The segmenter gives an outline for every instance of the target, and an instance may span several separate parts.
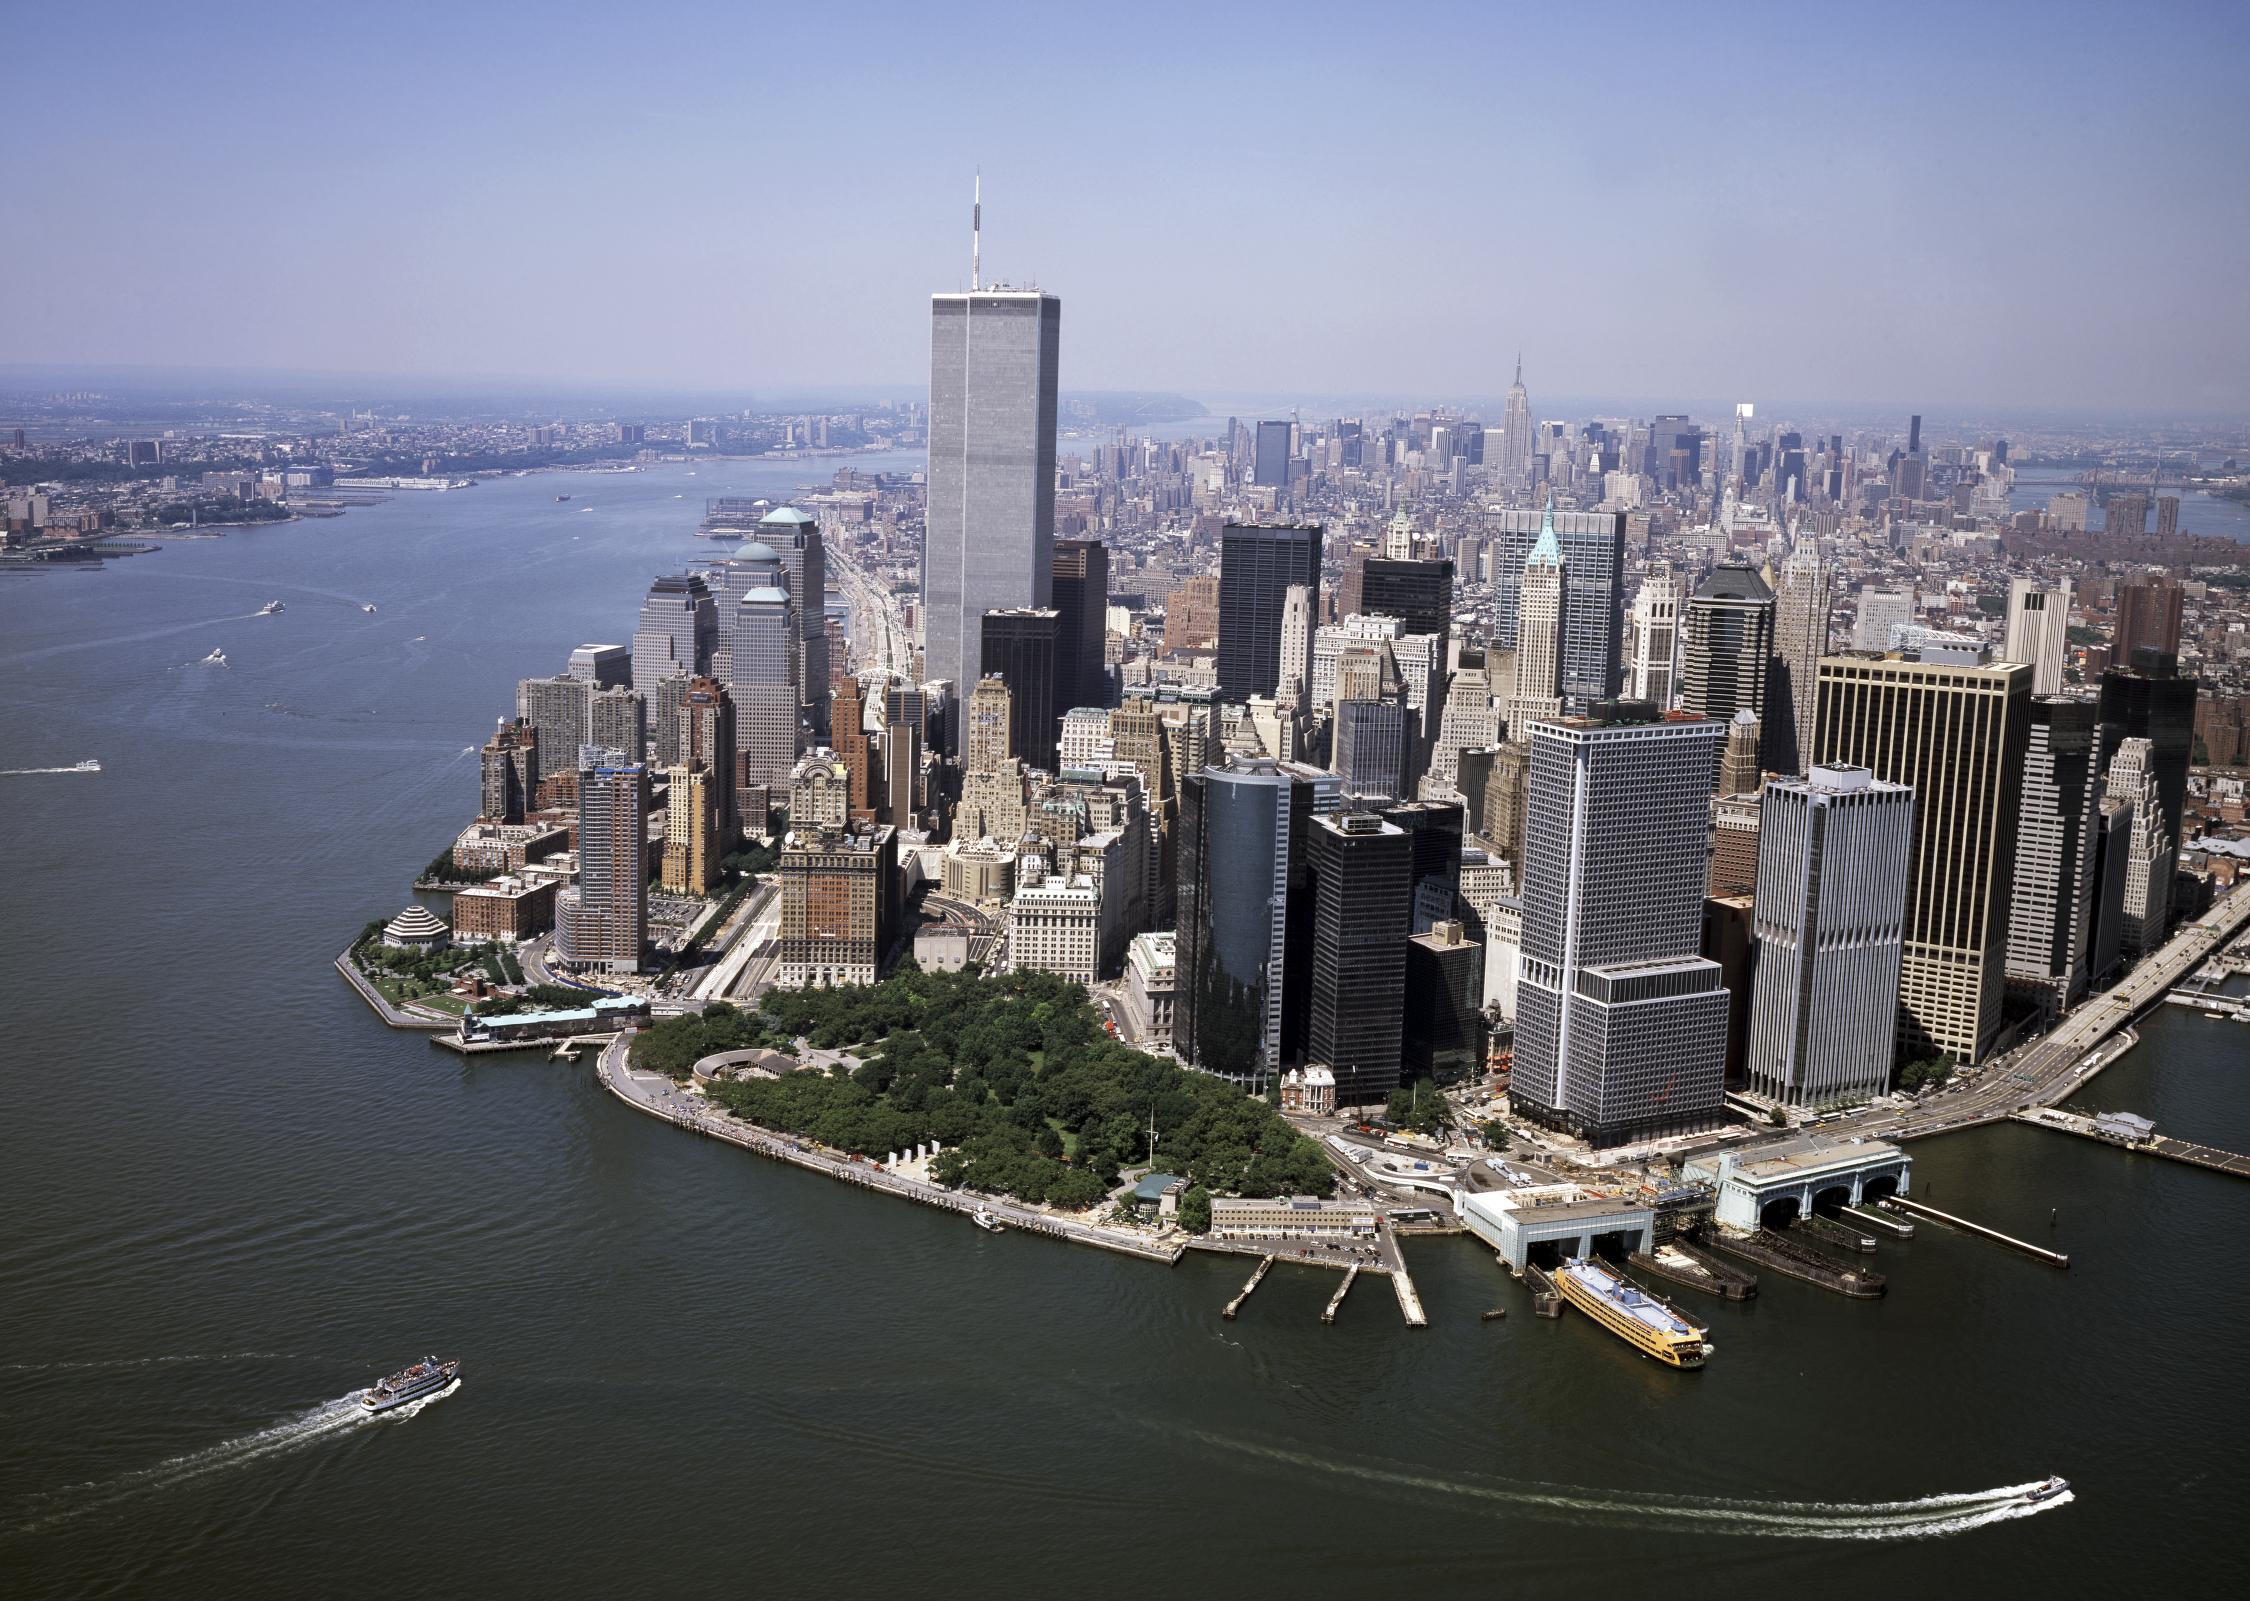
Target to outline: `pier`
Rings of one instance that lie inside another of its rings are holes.
[[[1321,1317],[1322,1324],[1333,1324],[1342,1304],[1361,1270],[1357,1263],[1348,1268],[1341,1283],[1329,1301]]]
[[[1871,1270],[1850,1266],[1771,1230],[1760,1230],[1753,1234],[1722,1234],[1706,1244],[1775,1272],[1856,1299],[1876,1299],[1888,1292],[1885,1278]]]
[[[1262,1257],[1254,1269],[1240,1292],[1223,1308],[1222,1315],[1225,1320],[1232,1320],[1236,1318],[1241,1307],[1256,1289],[1275,1262],[1275,1256],[1269,1254]]]
[[[1861,1208],[1846,1206],[1840,1214],[1858,1224],[1875,1229],[1897,1239],[1911,1239],[1915,1232],[1913,1223],[1903,1218],[1887,1216]]]
[[[1864,1254],[1872,1254],[1876,1247],[1875,1239],[1841,1223],[1817,1214],[1800,1217],[1792,1227],[1823,1243]]]
[[[1561,1297],[1547,1273],[1536,1265],[1527,1264],[1520,1277],[1533,1294],[1535,1316],[1559,1320],[1561,1313]],[[1507,1265],[1502,1258],[1503,1268]]]
[[[2067,1254],[2051,1251],[2004,1234],[1997,1230],[1938,1210],[1923,1203],[1904,1196],[1892,1196],[1882,1204],[1933,1220],[1988,1239],[2060,1268],[2068,1268],[2070,1260]]]
[[[2015,1120],[2087,1138],[2131,1152],[2152,1155],[2217,1172],[2250,1179],[2250,1157],[2157,1134],[2149,1124],[2144,1138],[2124,1137],[2128,1127],[2115,1121],[2106,1129],[2099,1119],[2057,1109],[2044,1108],[2015,1114]]]

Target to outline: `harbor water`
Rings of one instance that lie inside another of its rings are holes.
[[[1408,1243],[1430,1328],[1408,1332],[1389,1293],[1365,1278],[1325,1327],[1335,1276],[1280,1264],[1233,1323],[1218,1316],[1243,1279],[1239,1258],[1153,1264],[977,1228],[697,1139],[617,1104],[580,1068],[528,1054],[470,1062],[380,1026],[329,965],[476,808],[478,746],[524,674],[557,672],[576,643],[626,640],[647,578],[710,551],[689,536],[708,494],[780,492],[832,469],[826,461],[510,479],[167,548],[103,568],[0,581],[0,767],[104,769],[0,778],[7,1116],[0,1128],[0,1595],[779,1595],[900,1588],[928,1597],[1157,1591],[1255,1598],[1657,1584],[1691,1595],[1750,1585],[1853,1596],[2001,1591],[2068,1597],[2186,1588],[2240,1554],[2240,1477],[2250,1412],[2236,1338],[2250,1311],[2236,1249],[2250,1194],[2240,1181],[2014,1125],[1918,1144],[1915,1189],[1939,1206],[2071,1254],[2067,1273],[1932,1225],[1878,1253],[1889,1297],[1856,1304],[1771,1275],[1747,1305],[1681,1296],[1718,1348],[1704,1372],[1661,1369],[1575,1315],[1543,1321],[1472,1240]],[[2250,1150],[2250,1028],[2168,1008],[2085,1101],[2139,1110],[2182,1137]],[[351,1391],[430,1352],[465,1363],[458,1389],[374,1420],[347,1404]],[[2050,1473],[2070,1478],[2072,1498],[2031,1509],[2019,1492]]]

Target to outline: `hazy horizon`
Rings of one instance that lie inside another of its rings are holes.
[[[0,367],[338,374],[411,389],[461,383],[617,393],[918,395],[925,381],[928,295],[967,283],[970,175],[983,167],[986,278],[1040,282],[1063,297],[1063,387],[1073,391],[1496,399],[1520,348],[1534,401],[1673,404],[1726,395],[1786,407],[2187,418],[2250,412],[2250,209],[2239,177],[2250,113],[2235,89],[2250,49],[2220,6],[2161,4],[2125,18],[2092,6],[1896,7],[1862,23],[1751,5],[1693,24],[1669,8],[1608,7],[1598,25],[1543,11],[1433,5],[1406,19],[1327,5],[1248,17],[1144,5],[1125,19],[989,6],[963,17],[883,7],[757,20],[691,0],[639,21],[607,8],[501,6],[401,14],[386,37],[294,8],[238,6],[224,14],[19,10],[10,26],[48,101],[100,111],[99,119],[23,118],[10,174],[25,234],[0,311]]]

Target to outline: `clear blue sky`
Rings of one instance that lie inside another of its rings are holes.
[[[1063,295],[1065,388],[1494,394],[1520,345],[1533,391],[2250,412],[2250,47],[2240,9],[2217,5],[1222,6],[794,5],[96,6],[0,1],[10,71],[0,362],[87,362],[483,375],[735,389],[922,382],[928,292],[966,282],[969,174],[984,169],[986,274],[1036,280]]]

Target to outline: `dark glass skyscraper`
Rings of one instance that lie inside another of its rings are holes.
[[[2169,866],[2174,870],[2183,840],[2184,803],[2192,752],[2197,682],[2179,674],[2176,657],[2170,652],[2143,645],[2128,659],[2106,669],[2101,677],[2099,705],[2105,769],[2123,740],[2142,737],[2150,742],[2150,766],[2155,778],[2165,826],[2170,840]]]
[[[981,657],[986,674],[998,674],[1011,690],[1010,739],[1012,753],[1027,764],[1051,773],[1055,771],[1060,711],[1057,706],[1056,685],[1060,646],[1061,619],[1057,610],[1020,609],[987,612],[981,622]]]
[[[1441,657],[1450,632],[1454,571],[1450,559],[1390,559],[1370,557],[1363,566],[1361,612],[1400,618],[1407,633],[1436,635],[1440,640]]]
[[[1292,585],[1318,586],[1320,575],[1322,531],[1318,525],[1229,525],[1222,535],[1217,673],[1221,698],[1234,702],[1275,694],[1278,685],[1282,627],[1287,589]],[[1312,643],[1307,639],[1305,656],[1310,661]]]
[[[1370,812],[1349,811],[1312,819],[1307,834],[1307,889],[1312,902],[1312,965],[1306,1045],[1307,1062],[1329,1066],[1335,1075],[1338,1105],[1378,1104],[1399,1084],[1414,845],[1406,831]]]
[[[1310,923],[1304,877],[1304,838],[1312,816],[1312,791],[1267,761],[1240,758],[1225,768],[1209,767],[1189,776],[1182,788],[1177,897],[1175,1047],[1187,1062],[1250,1088],[1259,1089],[1285,1065],[1302,1057]]]
[[[1576,709],[1618,695],[1621,685],[1626,513],[1554,511],[1550,514],[1566,572],[1562,688],[1566,705]],[[1524,566],[1542,531],[1544,513],[1537,509],[1516,509],[1489,515],[1486,521],[1493,592],[1493,643],[1510,652],[1517,647],[1519,592]]]
[[[1080,706],[1107,707],[1110,703],[1108,676],[1104,655],[1108,593],[1108,551],[1098,539],[1057,541],[1054,547],[1052,601],[1060,619],[1055,706],[1059,715]]]
[[[1286,421],[1268,421],[1257,423],[1253,469],[1253,484],[1286,489],[1288,481],[1291,424]]]
[[[1775,646],[1775,596],[1760,576],[1746,565],[1722,563],[1703,581],[1687,604],[1680,697],[1683,709],[1728,725],[1741,710],[1762,718],[1767,712],[1767,683]],[[1781,765],[1769,758],[1767,766]]]

